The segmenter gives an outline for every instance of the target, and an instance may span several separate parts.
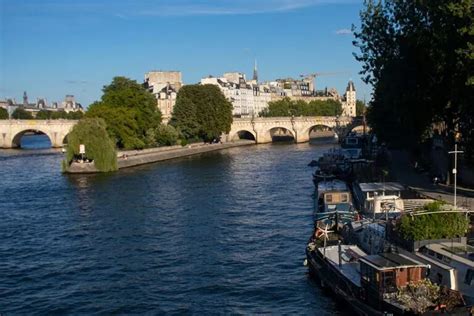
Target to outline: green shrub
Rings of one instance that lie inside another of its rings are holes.
[[[106,125],[104,120],[100,118],[87,118],[79,121],[78,124],[73,127],[73,129],[67,138],[68,143],[66,157],[67,163],[69,164],[76,158],[80,156],[79,151],[79,144],[85,144],[85,159],[93,160],[96,168],[100,171],[104,172],[113,171],[118,169],[117,162],[117,158],[114,143],[109,136],[106,129]]]
[[[434,202],[426,205],[421,209],[418,209],[419,212],[433,212],[433,214],[419,215],[414,216],[407,214],[402,216],[397,223],[397,229],[402,237],[407,240],[411,240],[415,241],[420,240],[451,238],[457,237],[465,235],[469,222],[465,215],[461,213],[436,213],[443,210],[443,203],[439,202]]]
[[[180,135],[179,133],[173,126],[169,125],[160,125],[155,131],[155,139],[157,144],[163,146],[169,146],[176,145]]]

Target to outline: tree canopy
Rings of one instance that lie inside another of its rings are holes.
[[[80,156],[79,149],[80,143],[85,145],[85,159],[93,160],[96,168],[101,171],[105,172],[117,170],[117,156],[115,150],[115,144],[109,136],[106,129],[106,124],[104,120],[100,118],[86,118],[81,120],[73,127],[72,132],[68,134],[67,139],[68,144],[66,156],[67,164],[69,164],[76,158]]]
[[[151,146],[147,132],[151,129],[156,129],[159,125],[161,121],[161,114],[157,106],[155,97],[141,85],[135,81],[124,77],[114,77],[110,85],[104,86],[101,100],[93,103],[89,108],[85,117],[99,117],[104,119],[107,125],[107,129],[110,135],[114,140],[117,147],[127,149],[140,149]]]
[[[16,108],[12,114],[11,117],[15,119],[25,119],[23,120],[33,119],[33,117],[31,113],[21,108]]]
[[[9,117],[7,109],[3,108],[0,108],[0,119],[8,119]]]
[[[81,119],[84,115],[83,111],[67,112],[63,110],[55,111],[46,110],[42,109],[36,115],[35,119],[42,120],[47,120],[64,119],[77,120]]]
[[[197,138],[205,141],[209,141],[219,138],[222,133],[229,133],[232,122],[232,105],[225,97],[218,87],[214,85],[188,85],[181,88],[178,93],[176,102],[170,124],[180,131],[184,138],[188,140]]]
[[[293,115],[296,116],[336,116],[342,114],[342,106],[340,102],[330,99],[322,101],[323,100],[315,100],[308,102],[301,100],[294,101],[287,97],[280,100],[269,102],[269,106],[260,113],[260,116],[267,117],[284,117]]]
[[[472,156],[474,145],[474,109],[472,105],[474,96],[474,62],[474,31],[473,16],[474,0],[392,1],[383,1],[365,0],[365,7],[361,12],[361,26],[357,29],[353,27],[356,39],[353,44],[360,49],[360,53],[355,54],[356,59],[362,63],[363,80],[373,86],[374,91],[367,115],[369,123],[380,139],[393,145],[408,147],[415,147],[430,133],[433,123],[442,123],[446,128],[445,135],[452,143],[454,131],[459,130],[462,135],[462,143]],[[401,131],[405,137],[400,137]]]
[[[356,114],[357,116],[361,116],[365,114],[367,109],[364,101],[358,100],[356,102]]]

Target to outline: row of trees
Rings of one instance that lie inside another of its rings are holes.
[[[268,108],[264,109],[259,115],[263,117],[282,117],[294,115],[295,116],[336,116],[342,114],[342,106],[340,102],[330,99],[323,101],[319,100],[315,100],[308,102],[301,100],[296,101],[286,97],[280,100],[269,102]]]
[[[434,123],[445,127],[445,136],[452,143],[457,132],[461,132],[461,143],[464,147],[468,156],[473,158],[474,142],[474,89],[474,29],[473,16],[474,0],[392,1],[380,1],[366,0],[364,9],[361,13],[361,25],[359,29],[353,28],[356,39],[353,44],[361,50],[355,57],[363,66],[361,73],[365,82],[372,85],[374,89],[373,97],[367,114],[369,123],[381,140],[393,145],[411,148],[415,147],[426,138],[431,131]],[[400,131],[405,136],[400,138]]]
[[[45,120],[66,119],[77,120],[81,119],[84,115],[84,113],[79,111],[75,112],[57,111],[40,110],[34,117],[32,113],[21,108],[17,108],[12,112],[11,118],[16,119],[23,119],[28,120],[30,119]],[[9,119],[8,111],[4,108],[0,108],[0,119]]]

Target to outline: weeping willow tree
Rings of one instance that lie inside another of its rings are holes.
[[[66,157],[66,162],[68,166],[75,158],[80,157],[79,148],[80,144],[85,144],[85,153],[84,158],[93,161],[96,168],[100,171],[105,172],[117,170],[117,157],[114,143],[107,133],[105,120],[98,118],[87,118],[79,121],[75,126],[67,138],[68,143]]]

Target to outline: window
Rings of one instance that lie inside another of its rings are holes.
[[[341,194],[341,202],[343,202],[347,203],[348,201],[348,194]]]
[[[326,194],[325,197],[326,203],[331,203],[332,201],[332,194]]]
[[[383,273],[383,286],[384,292],[392,292],[397,290],[395,279],[395,272],[393,271],[387,271]]]

